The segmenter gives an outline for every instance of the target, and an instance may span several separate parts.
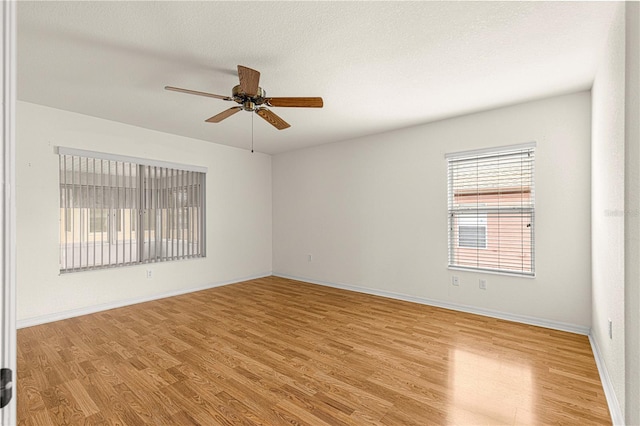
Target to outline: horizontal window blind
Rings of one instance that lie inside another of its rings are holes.
[[[115,159],[112,155],[84,152],[67,153],[59,149],[60,209],[60,272],[68,272],[153,262],[167,261],[205,256],[205,172],[155,165],[146,165],[135,162]]]
[[[447,155],[448,167],[448,204],[449,262],[450,267],[531,275],[535,273],[534,212],[534,177],[535,143],[505,148]]]

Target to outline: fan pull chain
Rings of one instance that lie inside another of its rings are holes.
[[[254,150],[254,114],[251,114],[252,118],[251,119],[252,123],[251,124],[252,135],[251,146],[251,151],[253,154]]]

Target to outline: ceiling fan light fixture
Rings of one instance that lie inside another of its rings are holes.
[[[254,111],[256,108],[256,103],[250,100],[247,100],[243,102],[242,105],[243,110],[248,111]]]

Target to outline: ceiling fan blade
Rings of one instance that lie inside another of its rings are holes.
[[[237,106],[226,110],[204,121],[208,122],[217,123],[218,123],[232,115],[242,110],[242,107]]]
[[[256,108],[256,113],[268,122],[279,130],[283,130],[291,126],[289,124],[283,120],[273,112],[266,108]]]
[[[233,100],[231,97],[219,95],[203,92],[186,89],[175,87],[169,86],[165,86],[166,91],[167,90],[190,94],[209,97],[225,100]]]
[[[260,72],[244,66],[239,65],[237,66],[240,85],[242,92],[250,96],[254,96],[257,95],[259,86]]]
[[[323,99],[320,97],[274,97],[272,98],[267,98],[266,101],[267,105],[274,107],[302,107],[323,108]]]

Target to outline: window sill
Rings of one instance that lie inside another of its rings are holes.
[[[523,274],[512,272],[496,271],[487,269],[469,268],[460,267],[452,266],[447,267],[448,270],[468,272],[494,275],[498,275],[514,277],[529,279],[535,279],[536,277],[535,273],[529,274]]]

